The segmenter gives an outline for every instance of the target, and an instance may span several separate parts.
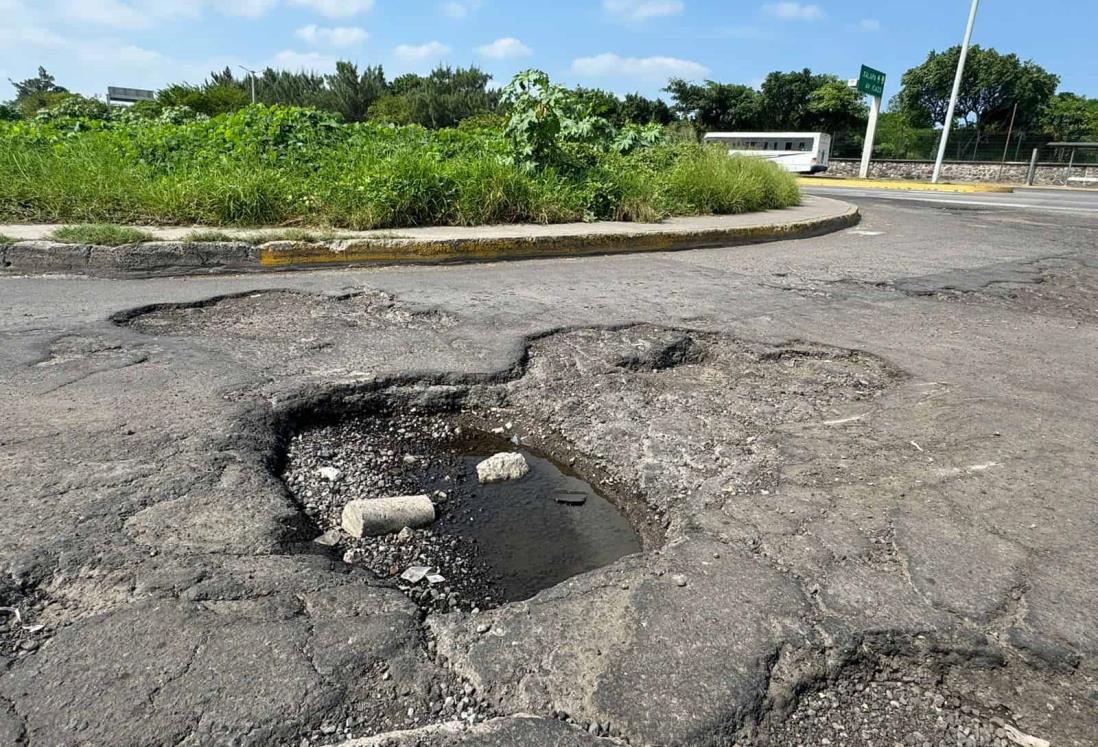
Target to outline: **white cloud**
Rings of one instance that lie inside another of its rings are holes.
[[[193,19],[200,18],[207,7],[225,15],[252,17],[260,17],[275,7],[280,0],[56,0],[49,13],[51,22],[64,23],[83,23],[124,30],[136,30],[150,28],[164,22],[184,18]]]
[[[374,0],[289,0],[292,5],[307,8],[325,16],[333,18],[348,17],[370,11],[374,4]]]
[[[879,20],[870,18],[860,20],[856,27],[855,27],[857,31],[866,32],[876,32],[881,30],[881,24]]]
[[[86,23],[120,29],[133,30],[146,28],[152,25],[152,17],[129,5],[118,0],[67,0],[58,5],[57,15],[78,23]]]
[[[656,56],[642,58],[624,57],[611,53],[604,53],[596,56],[578,58],[573,61],[571,67],[572,72],[578,75],[590,77],[608,77],[621,76],[659,81],[672,77],[693,79],[705,77],[709,72],[708,68],[697,62],[672,57]]]
[[[333,69],[336,63],[336,58],[316,52],[309,52],[303,53],[292,50],[283,50],[274,56],[269,63],[271,67],[295,71],[303,70],[314,71],[323,71]]]
[[[511,59],[532,54],[532,50],[518,39],[511,37],[497,39],[489,44],[476,47],[475,52],[484,57],[494,59]]]
[[[438,41],[433,41],[418,45],[401,44],[394,48],[394,55],[400,60],[406,62],[422,62],[430,60],[436,61],[450,53],[450,48]]]
[[[364,42],[368,37],[366,30],[359,27],[318,27],[314,23],[296,30],[295,35],[310,44],[316,46],[342,47],[355,45]]]
[[[451,1],[443,3],[441,7],[443,14],[451,18],[458,19],[464,18],[479,9],[482,0],[451,0]]]
[[[264,15],[277,4],[278,0],[222,0],[211,4],[224,14],[247,17],[258,17]]]
[[[818,5],[784,1],[771,3],[763,6],[766,13],[782,20],[805,21],[814,21],[823,19],[825,11]]]
[[[603,0],[603,8],[607,13],[627,21],[636,22],[642,21],[655,17],[677,15],[682,13],[685,6],[683,0]]]

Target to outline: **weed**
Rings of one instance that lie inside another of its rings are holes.
[[[145,231],[131,227],[111,224],[82,224],[57,227],[49,237],[59,242],[105,246],[117,246],[155,240],[152,235]]]
[[[218,243],[247,241],[247,239],[235,236],[222,231],[207,229],[199,229],[191,232],[184,237],[184,241],[206,243]]]

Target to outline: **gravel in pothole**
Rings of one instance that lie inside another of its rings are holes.
[[[346,562],[360,564],[393,583],[427,612],[487,609],[504,602],[525,599],[576,574],[600,567],[641,549],[635,530],[610,502],[566,468],[515,444],[520,438],[482,433],[460,425],[456,417],[408,409],[398,416],[374,415],[305,429],[295,435],[289,446],[284,479],[316,526]],[[343,507],[352,500],[427,493],[435,504],[436,520],[432,526],[379,537],[353,538],[339,531]],[[520,451],[530,465],[530,473],[518,480],[481,486],[476,475],[476,463],[500,451]]]
[[[965,703],[934,680],[891,671],[871,671],[859,669],[847,672],[820,690],[803,695],[793,713],[762,731],[754,743],[760,747],[790,747],[828,745],[840,747],[1014,747],[1017,743],[1008,739],[1006,730],[1011,727],[1001,714]]]

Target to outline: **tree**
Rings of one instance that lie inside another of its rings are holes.
[[[573,88],[573,94],[578,105],[582,107],[589,116],[600,117],[619,127],[625,123],[623,103],[615,94],[601,89],[578,87]]]
[[[327,91],[327,107],[340,113],[346,121],[362,121],[366,119],[371,106],[386,93],[387,86],[382,66],[367,66],[360,75],[355,64],[345,61],[338,61],[336,65],[336,72],[326,78],[325,83]]]
[[[498,92],[487,87],[492,77],[474,66],[454,69],[440,66],[426,76],[407,74],[397,77],[388,88],[389,95],[370,111],[371,118],[402,124],[418,124],[431,128],[454,127],[463,119],[495,111],[499,98]]]
[[[670,94],[674,104],[674,111],[689,121],[699,130],[720,131],[751,130],[759,126],[761,117],[761,101],[758,92],[747,86],[707,81],[703,84],[691,83],[681,79],[671,79],[664,90]]]
[[[638,93],[632,93],[625,96],[622,102],[622,116],[625,121],[637,124],[653,124],[667,125],[674,121],[674,115],[669,105],[661,99],[649,99]]]
[[[38,66],[37,76],[19,82],[9,79],[16,91],[16,96],[12,103],[21,113],[25,117],[32,117],[40,109],[47,108],[58,103],[69,94],[67,89],[56,84],[54,76],[50,75],[44,67]]]
[[[760,90],[761,115],[767,129],[796,130],[810,129],[817,116],[811,109],[812,95],[819,88],[830,82],[839,80],[834,76],[815,74],[806,68],[801,71],[786,72],[774,71],[766,76]]]
[[[851,88],[838,79],[832,79],[825,82],[810,94],[804,125],[811,130],[817,130],[835,134],[844,134],[864,128],[867,118],[867,108],[862,94]]]
[[[201,86],[195,86],[184,84],[174,84],[158,91],[156,101],[160,108],[185,106],[198,113],[208,116],[214,116],[239,110],[250,103],[250,95],[240,86],[223,82]]]
[[[1069,92],[1061,92],[1050,99],[1040,115],[1040,127],[1057,141],[1080,141],[1090,139],[1098,139],[1098,99],[1092,99]]]
[[[880,158],[907,159],[923,159],[931,157],[941,134],[927,123],[926,126],[918,126],[923,123],[912,123],[904,113],[892,111],[882,113],[879,118],[873,155]]]
[[[1038,122],[1042,110],[1054,93],[1060,79],[1031,61],[1022,61],[1014,54],[1003,55],[991,48],[984,49],[975,44],[970,50],[962,78],[955,116],[973,125],[978,135],[986,129],[1006,130],[1017,102],[1016,127],[1026,128]],[[958,45],[942,52],[930,52],[925,62],[905,72],[901,80],[902,88],[895,100],[896,108],[916,123],[944,124],[960,52]]]

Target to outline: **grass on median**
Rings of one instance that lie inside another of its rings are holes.
[[[794,177],[761,160],[729,156],[725,150],[670,138],[627,152],[617,152],[603,143],[564,143],[555,162],[536,167],[516,161],[502,129],[442,130],[327,121],[327,115],[308,110],[258,106],[205,121],[176,124],[153,121],[67,128],[47,122],[0,122],[0,222],[191,225],[233,227],[318,225],[357,230],[439,225],[465,226],[514,223],[550,223],[605,220],[657,221],[667,216],[721,214],[786,207],[800,202]],[[323,230],[289,229],[281,236],[260,239],[329,240]]]
[[[138,243],[155,240],[154,236],[147,232],[133,227],[111,224],[81,224],[57,227],[51,234],[50,238],[58,242],[104,246],[116,246]]]

